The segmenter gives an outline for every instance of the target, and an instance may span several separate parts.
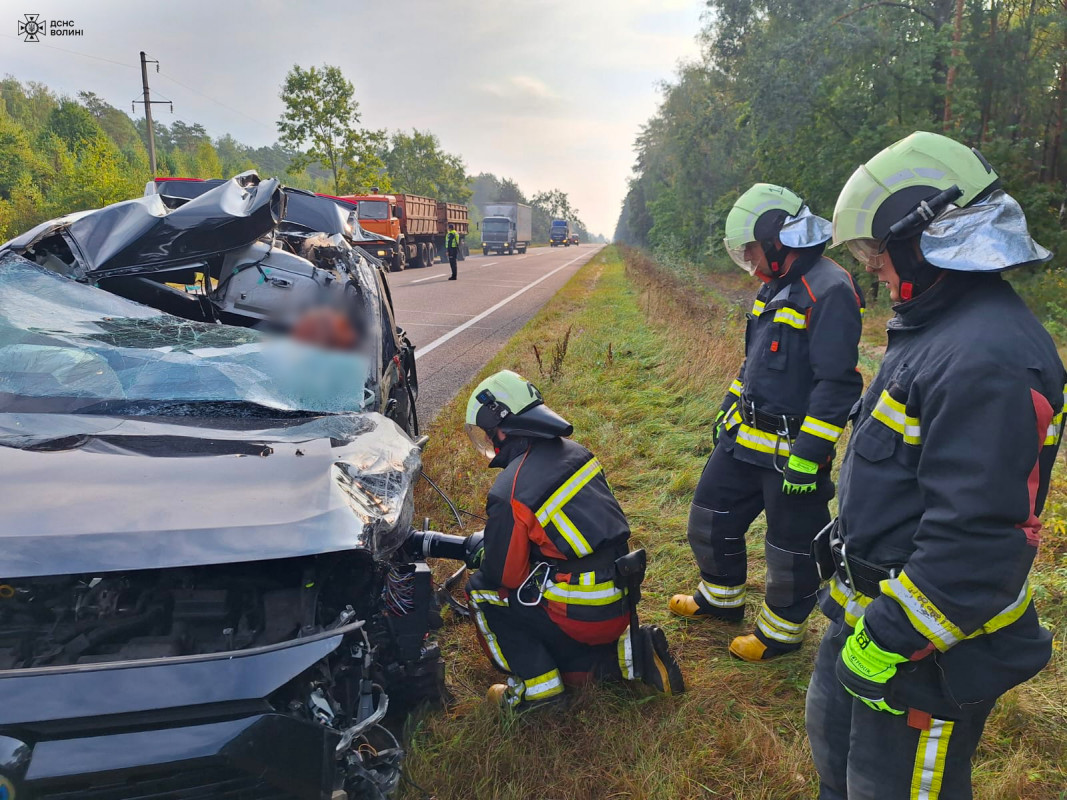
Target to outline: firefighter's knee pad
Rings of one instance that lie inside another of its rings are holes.
[[[778,608],[788,607],[814,595],[819,585],[818,574],[813,560],[809,554],[792,552],[781,548],[768,541],[765,548],[766,572],[766,601],[768,605]]]
[[[689,542],[702,572],[713,575],[720,575],[732,572],[746,558],[744,538],[745,530],[737,524],[734,514],[728,511],[715,511],[693,503],[690,508],[687,531]]]

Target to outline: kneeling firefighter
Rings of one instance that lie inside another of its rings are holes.
[[[840,473],[839,517],[815,540],[820,572],[831,581],[818,598],[831,623],[822,641],[807,694],[807,729],[824,800],[970,799],[971,759],[997,697],[1037,673],[1051,657],[1051,635],[1040,625],[1027,578],[1040,542],[1041,512],[1062,433],[1065,372],[1053,340],[999,272],[1052,257],[1031,239],[1021,206],[1000,188],[997,174],[979,152],[939,134],[918,132],[886,148],[855,171],[838,198],[833,219],[834,236],[886,285],[895,304],[884,359],[852,421],[853,428]]]
[[[490,466],[503,470],[489,492],[482,550],[467,561],[479,567],[468,583],[470,606],[484,647],[493,664],[510,676],[506,684],[495,684],[489,691],[489,700],[512,707],[561,699],[565,686],[606,679],[639,679],[668,694],[684,691],[682,676],[660,628],[638,625],[635,607],[644,570],[644,551],[628,552],[629,525],[594,455],[568,437],[574,428],[545,405],[537,388],[514,372],[502,370],[479,384],[468,402],[465,429],[478,450],[490,460]]]
[[[745,534],[761,511],[766,511],[766,593],[752,633],[732,639],[730,653],[747,661],[764,661],[800,648],[819,583],[815,564],[809,553],[813,537],[830,521],[828,505],[835,491],[829,474],[835,446],[863,384],[857,366],[863,298],[850,274],[822,254],[830,235],[830,222],[813,214],[798,195],[783,187],[763,183],[754,185],[738,199],[727,218],[725,246],[733,261],[763,282],[747,321],[745,358],[738,377],[729,388],[714,423],[715,448],[696,487],[688,521],[688,538],[700,571],[700,582],[694,595],[674,595],[669,609],[680,616],[709,618],[738,623],[744,619],[747,571]]]

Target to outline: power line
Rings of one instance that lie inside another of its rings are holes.
[[[272,131],[276,131],[274,125],[267,123],[212,97],[166,73],[159,72],[160,76],[193,93],[229,111]],[[136,70],[140,68],[130,64],[59,47],[42,42],[38,42],[35,46],[45,47],[57,51],[130,69]],[[4,38],[12,39],[21,41],[18,36],[4,34],[0,34]]]
[[[165,73],[159,72],[160,76],[195,94],[214,103],[219,106],[273,131],[274,126],[264,122],[224,103],[200,91]]]
[[[135,70],[140,68],[139,67],[126,63],[67,49],[48,44],[41,41],[35,42],[35,47],[43,47],[65,53],[99,61]],[[19,40],[19,36],[0,34],[2,37]]]

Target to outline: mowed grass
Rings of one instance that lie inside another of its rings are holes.
[[[804,694],[823,621],[817,611],[802,651],[763,666],[732,660],[725,647],[736,633],[747,632],[763,592],[762,517],[749,534],[749,618],[744,627],[672,618],[665,609],[671,593],[692,590],[698,575],[685,536],[689,500],[712,445],[709,425],[741,360],[744,307],[733,281],[717,288],[715,276],[664,269],[640,253],[609,248],[583,268],[490,363],[479,378],[503,368],[514,369],[538,384],[550,405],[575,424],[575,438],[596,453],[631,523],[633,547],[646,547],[650,557],[640,616],[664,627],[686,675],[687,694],[663,698],[626,685],[600,685],[580,691],[568,711],[513,717],[489,707],[483,699],[487,685],[500,680],[479,648],[471,624],[451,616],[439,635],[456,704],[445,711],[425,713],[410,723],[406,773],[437,798],[720,798],[784,800],[815,797],[817,786],[803,725]],[[1067,585],[1067,480],[1060,464],[1046,520],[1049,530],[1034,580],[1042,614],[1058,639],[1055,660],[1037,679],[1005,696],[991,720],[975,765],[976,796],[982,800],[1067,798],[1067,668],[1063,649]],[[493,477],[463,434],[463,410],[474,381],[433,421],[425,468],[463,508],[481,513]],[[417,496],[418,516],[429,515],[437,529],[456,530],[445,505],[422,483]],[[540,374],[534,345],[548,374],[552,350],[567,337],[567,351],[554,381]],[[865,373],[877,358],[865,347]],[[424,796],[406,785],[404,798]],[[455,565],[439,564],[442,576]]]

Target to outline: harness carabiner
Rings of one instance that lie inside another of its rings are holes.
[[[783,414],[779,416],[780,427],[776,434],[776,439],[774,449],[772,456],[772,467],[780,474],[784,474],[785,465],[779,467],[779,449],[783,439],[792,444],[789,428],[789,423],[787,415]]]
[[[527,607],[533,607],[539,605],[546,589],[551,580],[551,565],[546,562],[539,562],[532,570],[516,591],[515,597],[520,604]],[[531,601],[527,601],[523,599],[523,593],[530,583],[531,580],[536,578],[535,586],[537,591],[537,595],[535,599]],[[543,569],[543,577],[537,578],[538,573]]]

